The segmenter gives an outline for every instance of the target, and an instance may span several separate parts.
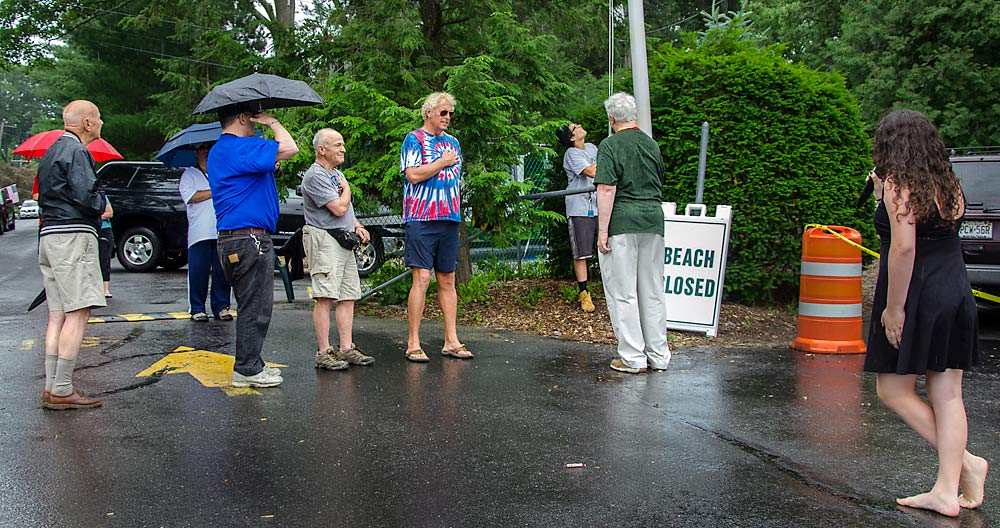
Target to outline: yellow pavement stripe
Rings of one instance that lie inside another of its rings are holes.
[[[24,339],[22,342],[21,346],[21,350],[23,351],[27,351],[32,349],[34,345],[35,340],[33,339]]]
[[[229,396],[252,394],[260,394],[257,390],[250,388],[240,388],[232,387],[233,366],[235,361],[234,356],[203,350],[197,350],[190,347],[181,346],[146,369],[136,375],[136,377],[146,377],[162,371],[168,374],[188,373],[206,387],[220,388]],[[286,365],[274,363],[264,363],[268,366],[275,367],[285,367]]]
[[[820,224],[806,224],[805,228],[819,228],[835,236],[850,245],[859,249],[869,255],[877,259],[882,255],[870,249],[858,244],[851,240],[845,237],[828,226]],[[970,290],[974,296],[980,298],[996,303],[1000,304],[1000,296],[989,294],[975,289]]]
[[[126,318],[129,322],[148,321],[152,321],[156,319],[148,315],[142,314],[120,314],[120,316]]]

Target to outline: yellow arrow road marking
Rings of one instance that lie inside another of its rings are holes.
[[[235,357],[229,355],[203,350],[197,350],[190,347],[178,347],[171,353],[136,375],[136,377],[146,377],[165,369],[167,374],[189,373],[205,387],[218,387],[230,396],[246,394],[260,394],[257,390],[250,388],[237,388],[231,386]],[[265,363],[272,367],[285,367],[286,365],[274,363]]]

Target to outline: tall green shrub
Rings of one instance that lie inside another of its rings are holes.
[[[762,49],[735,37],[715,39],[699,48],[692,40],[683,46],[665,45],[652,53],[648,62],[654,134],[662,150],[666,169],[663,200],[677,202],[679,211],[695,199],[701,124],[708,121],[710,130],[704,198],[711,215],[719,203],[733,206],[733,218],[725,286],[726,298],[743,303],[787,302],[797,297],[803,227],[808,223],[845,225],[861,231],[868,246],[874,245],[870,203],[861,211],[854,207],[870,162],[870,139],[865,135],[857,104],[840,75],[812,70],[786,61],[775,47]]]

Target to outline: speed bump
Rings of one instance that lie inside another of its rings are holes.
[[[155,312],[146,314],[124,314],[100,316],[93,316],[89,318],[88,323],[91,324],[121,322],[136,322],[166,320],[190,320],[191,314],[187,312]]]

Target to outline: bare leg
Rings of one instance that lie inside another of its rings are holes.
[[[587,263],[589,262],[585,259],[580,259],[578,260],[574,260],[573,263],[574,272],[577,282],[582,282],[588,280],[588,274]]]
[[[408,338],[407,351],[421,349],[420,342],[419,329],[424,310],[426,293],[430,279],[430,270],[419,268],[410,268],[413,270],[412,279],[412,285],[408,297],[407,311],[408,327]]]
[[[445,331],[443,348],[449,350],[455,349],[463,346],[457,335],[457,295],[455,285],[455,272],[445,273],[437,272],[436,277],[438,284],[438,299],[443,315]]]
[[[351,300],[342,300],[337,302],[335,310],[335,316],[339,340],[339,346],[341,350],[349,350],[353,345],[353,337],[352,332],[354,309],[355,301]]]
[[[46,355],[51,355],[58,356],[59,348],[59,340],[61,332],[65,319],[65,312],[61,311],[49,311],[48,323],[45,336],[45,351]]]
[[[334,299],[318,297],[316,300],[312,315],[318,346],[318,351],[323,351],[330,347],[329,339],[330,323],[330,310]]]
[[[59,332],[58,343],[58,356],[65,359],[75,359],[79,352],[85,330],[88,322],[91,309],[88,307],[65,313],[65,318]]]
[[[915,392],[915,384],[918,376],[914,375],[879,374],[877,379],[878,393],[881,401],[903,419],[906,424],[936,449],[938,445],[937,434],[937,423],[934,409]],[[977,508],[983,503],[985,481],[988,470],[988,461],[966,451],[963,453],[960,483],[963,494],[959,498],[960,506],[967,508]]]

